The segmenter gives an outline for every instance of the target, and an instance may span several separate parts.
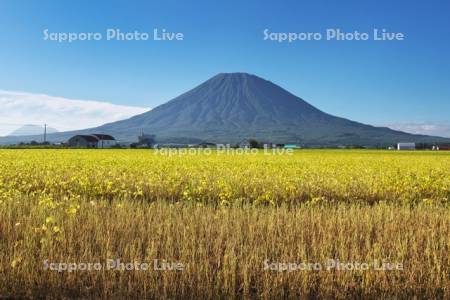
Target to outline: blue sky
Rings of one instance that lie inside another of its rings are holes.
[[[0,8],[0,90],[42,94],[72,99],[87,99],[108,102],[117,105],[150,108],[165,102],[220,72],[248,72],[272,81],[328,113],[371,124],[448,125],[450,111],[450,1],[444,1],[325,1],[49,1],[1,0]],[[328,28],[339,28],[347,32],[357,31],[371,33],[374,28],[405,33],[405,41],[300,41],[289,43],[263,40],[263,32],[266,28],[273,32],[323,32]],[[61,43],[43,40],[43,30],[48,28],[50,32],[103,32],[108,28],[117,28],[124,32],[131,31],[152,32],[154,28],[184,33],[184,41],[81,41]],[[3,119],[4,124],[12,121]]]

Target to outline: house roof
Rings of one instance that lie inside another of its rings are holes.
[[[84,139],[88,142],[98,142],[98,138],[96,136],[88,135],[77,135],[73,137],[72,136],[72,140],[74,138],[80,138]]]
[[[115,138],[110,135],[102,134],[93,134],[91,135],[95,137],[99,140],[115,140]]]

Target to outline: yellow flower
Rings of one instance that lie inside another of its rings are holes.
[[[52,216],[50,216],[46,218],[45,222],[46,224],[53,223],[55,222],[55,218]]]
[[[429,206],[433,206],[434,203],[432,199],[429,199],[427,198],[422,200],[423,204]]]
[[[74,207],[72,207],[68,209],[67,208],[66,212],[71,215],[75,215],[77,213],[77,209]]]
[[[15,259],[11,262],[11,266],[12,268],[16,268],[21,261],[21,258],[17,258]]]

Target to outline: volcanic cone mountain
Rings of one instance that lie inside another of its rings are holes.
[[[146,113],[121,121],[105,125],[99,128],[102,131],[125,136],[134,133],[135,136],[142,129],[146,132],[156,134],[157,141],[174,142],[205,141],[223,143],[235,143],[248,138],[254,138],[260,141],[276,143],[296,143],[308,145],[342,145],[357,144],[364,145],[393,144],[401,141],[432,142],[440,139],[423,136],[409,134],[385,128],[375,127],[333,116],[323,112],[303,100],[271,82],[250,74],[242,73],[218,74],[202,84],[172,100]]]
[[[158,143],[186,143],[207,142],[235,144],[245,139],[253,138],[263,142],[278,143],[295,143],[305,145],[327,146],[336,145],[390,145],[404,141],[420,143],[436,143],[449,142],[450,139],[410,134],[381,127],[370,126],[325,113],[273,83],[253,75],[242,73],[223,73],[215,76],[191,90],[152,110],[125,120],[109,123],[96,128],[72,132],[51,134],[47,138],[51,140],[68,139],[72,134],[89,133],[103,133],[110,134],[122,141],[131,142],[136,141],[140,131],[155,135]]]

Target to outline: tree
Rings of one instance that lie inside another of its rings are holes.
[[[254,139],[251,139],[247,142],[249,142],[250,148],[259,148],[259,143],[258,141]]]

